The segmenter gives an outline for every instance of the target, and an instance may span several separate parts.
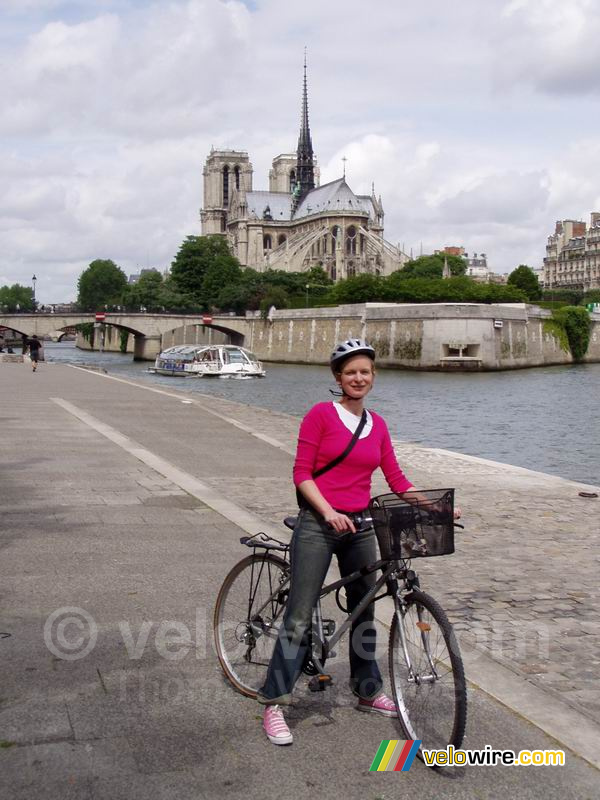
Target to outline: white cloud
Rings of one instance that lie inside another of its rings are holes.
[[[596,0],[513,0],[506,5],[502,15],[502,23],[498,28],[498,48],[496,52],[496,74],[501,84],[511,86],[518,82],[528,83],[540,90],[552,94],[586,94],[599,92],[600,49],[597,44],[600,33],[600,22]]]
[[[26,282],[35,271],[41,302],[73,297],[77,274],[95,257],[109,257],[131,272],[146,264],[167,267],[184,235],[199,231],[203,164],[211,146],[247,149],[255,169],[255,188],[266,188],[272,156],[294,150],[298,132],[303,46],[309,44],[309,100],[313,139],[324,181],[340,176],[346,155],[348,180],[355,192],[370,193],[372,180],[383,199],[387,238],[418,250],[456,244],[488,253],[493,266],[509,269],[521,261],[539,264],[555,218],[584,215],[600,201],[595,179],[600,167],[597,111],[577,93],[595,90],[599,51],[589,43],[599,33],[588,0],[569,3],[490,0],[483,15],[480,2],[405,4],[382,0],[373,14],[358,0],[305,0],[302,8],[276,0],[248,3],[213,0],[172,0],[168,4],[141,0],[78,0],[67,3],[50,0],[5,1],[0,6],[0,68],[3,74],[0,90],[0,269],[2,280]],[[557,92],[571,93],[566,105]]]

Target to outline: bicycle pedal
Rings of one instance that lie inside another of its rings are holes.
[[[316,692],[325,691],[325,689],[333,684],[333,680],[332,676],[324,674],[319,674],[310,679],[308,683],[311,692]]]

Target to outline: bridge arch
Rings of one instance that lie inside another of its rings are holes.
[[[184,344],[194,345],[213,344],[234,344],[240,346],[244,346],[246,336],[239,331],[228,327],[224,324],[216,323],[197,323],[180,325],[162,333],[162,348],[163,350],[169,347]],[[214,337],[210,335],[211,330],[223,335],[220,337]],[[190,327],[199,333],[190,333]]]
[[[243,345],[250,333],[250,326],[245,317],[234,317],[227,315],[213,317],[208,315],[162,313],[164,314],[118,312],[106,312],[104,324],[118,330],[124,330],[134,336],[134,360],[145,359],[151,360],[163,347],[163,340],[168,333],[185,326],[202,326],[206,329],[220,331],[232,344]],[[16,331],[18,335],[45,337],[49,335],[61,339],[69,328],[96,321],[96,314],[88,312],[46,313],[0,314],[0,326]]]

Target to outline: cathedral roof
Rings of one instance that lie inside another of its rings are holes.
[[[314,214],[332,212],[344,212],[366,214],[372,219],[377,218],[371,197],[364,195],[356,195],[347,184],[344,177],[313,189],[302,199],[296,211],[292,214],[292,195],[286,192],[254,191],[245,193],[249,218],[263,219],[266,209],[273,221],[290,221],[293,215],[294,220]]]
[[[355,195],[346,183],[345,178],[341,178],[313,189],[303,198],[294,215],[294,219],[312,214],[333,211],[347,211],[357,213],[366,213],[373,217],[373,207],[369,197]]]
[[[252,191],[246,193],[246,199],[248,212],[247,216],[262,219],[266,208],[268,205],[273,221],[291,220],[291,204],[292,198],[291,194],[284,192]]]

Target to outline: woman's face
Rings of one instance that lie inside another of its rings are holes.
[[[374,378],[374,368],[372,360],[368,357],[363,355],[357,355],[347,360],[343,365],[341,372],[336,375],[336,379],[338,383],[347,396],[353,399],[363,399],[373,386]]]

